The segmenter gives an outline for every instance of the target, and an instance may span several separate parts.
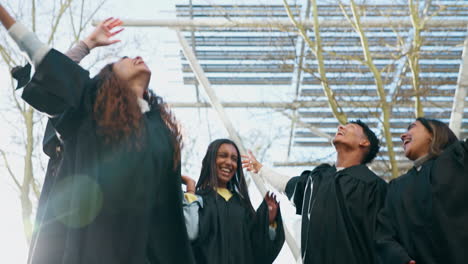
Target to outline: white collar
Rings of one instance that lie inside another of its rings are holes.
[[[147,101],[141,98],[137,98],[137,102],[140,108],[142,113],[146,113],[146,112],[150,111],[150,109],[149,105]]]

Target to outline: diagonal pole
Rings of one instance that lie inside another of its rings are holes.
[[[247,154],[246,150],[238,133],[234,128],[214,90],[212,88],[210,83],[196,57],[193,51],[190,47],[187,41],[180,31],[176,29],[176,33],[183,52],[188,61],[191,68],[200,84],[205,90],[212,106],[216,111],[228,132],[230,136],[239,148],[241,154]],[[300,251],[293,238],[285,225],[284,229],[286,241],[293,255],[296,260],[300,258]],[[267,190],[263,184],[263,182],[258,175],[251,173],[250,175],[262,196],[265,196]]]
[[[467,95],[468,79],[468,35],[465,40],[461,63],[460,64],[458,80],[453,102],[452,113],[451,113],[449,126],[458,138],[461,134],[461,126],[463,118],[465,101]]]

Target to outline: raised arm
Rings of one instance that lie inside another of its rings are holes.
[[[8,13],[4,7],[0,4],[0,20],[4,27],[8,30],[9,30],[12,25],[16,22],[14,18]]]
[[[38,39],[36,35],[19,22],[15,21],[15,20],[7,11],[4,7],[0,5],[0,19],[2,23],[7,30],[12,38],[17,44],[21,50],[25,52],[27,56],[35,66],[38,66],[41,61],[50,50],[50,47],[49,47]]]
[[[248,155],[242,155],[243,160],[242,161],[243,167],[250,171],[254,173],[258,173],[260,177],[267,181],[276,189],[281,192],[285,192],[286,186],[291,178],[290,176],[284,175],[276,172],[269,168],[263,166],[256,158],[250,150]]]
[[[120,33],[123,29],[123,28],[113,31],[112,30],[116,27],[121,26],[123,22],[119,19],[111,17],[101,22],[98,26],[96,26],[92,33],[83,40],[79,42],[71,49],[64,54],[75,62],[78,63],[86,56],[87,56],[93,48],[104,46],[108,46],[120,42],[120,40],[116,39],[111,39],[116,35]]]
[[[279,206],[275,194],[267,193],[264,200],[256,211],[254,225],[253,223],[251,237],[253,242],[252,244],[256,263],[272,263],[279,253],[285,241],[283,224]]]

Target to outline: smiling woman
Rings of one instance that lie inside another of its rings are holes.
[[[91,264],[112,263],[140,264],[145,263],[194,263],[184,223],[180,185],[180,135],[177,124],[163,100],[148,91],[148,84],[151,73],[141,58],[126,58],[104,67],[96,77],[90,78],[88,72],[65,55],[43,44],[33,33],[12,18],[0,4],[0,19],[20,48],[26,52],[35,65],[36,72],[24,89],[22,97],[30,105],[49,116],[49,124],[54,135],[58,135],[59,157],[54,170],[48,170],[39,202],[35,228],[29,253],[29,264],[64,263],[70,264],[87,263]],[[108,28],[104,21],[100,26]]]
[[[468,243],[468,207],[466,203],[468,197],[468,141],[459,141],[447,125],[437,120],[422,118],[418,118],[409,125],[407,131],[401,137],[406,157],[414,162],[414,167],[404,174],[390,182],[384,208],[380,211],[377,224],[376,247],[379,258],[383,264],[400,263],[423,263],[427,264],[438,263],[466,263]]]
[[[190,238],[193,242],[193,250],[197,263],[215,264],[240,263],[250,264],[257,263],[272,263],[278,254],[284,242],[284,234],[279,206],[273,195],[267,194],[263,202],[255,212],[252,207],[242,168],[239,151],[235,143],[228,139],[218,139],[210,144],[202,163],[202,168],[198,183],[195,189],[195,182],[188,177],[183,176],[183,181],[188,185],[184,203],[184,212]]]
[[[236,172],[237,168],[237,163],[239,159],[238,153],[236,148],[232,144],[228,144],[224,143],[219,147],[216,159],[216,165],[218,185],[221,188],[227,188],[228,184],[234,176]]]

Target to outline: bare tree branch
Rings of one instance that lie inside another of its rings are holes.
[[[299,35],[302,37],[316,57],[318,66],[318,70],[320,77],[320,81],[325,94],[327,97],[329,106],[338,122],[342,124],[347,123],[347,117],[336,99],[333,91],[329,85],[328,78],[327,80],[321,41],[320,32],[318,20],[318,10],[316,0],[311,0],[314,23],[315,43],[308,37],[307,32],[303,24],[298,23],[295,18],[287,2],[287,0],[283,0],[283,4],[288,15],[288,16],[294,25],[298,30]]]
[[[59,10],[56,19],[55,17],[55,22],[53,22],[53,24],[51,32],[47,43],[50,44],[51,44],[54,38],[59,24],[63,15],[70,6],[73,0],[67,0],[63,3],[62,3]]]
[[[0,152],[3,158],[5,166],[10,176],[14,182],[16,186],[20,191],[21,189],[21,185],[17,179],[16,178],[12,170],[11,169],[6,153],[2,150],[0,148]]]
[[[32,24],[32,31],[35,32],[36,32],[36,7],[35,0],[30,1],[32,2],[31,14]]]
[[[360,14],[358,13],[357,6],[354,1],[355,0],[350,0],[350,5],[354,20],[356,31],[360,38],[362,48],[365,60],[368,66],[374,77],[377,91],[380,99],[380,104],[382,112],[382,121],[383,133],[385,138],[389,157],[392,170],[392,177],[397,177],[399,172],[398,171],[398,166],[395,155],[392,136],[390,129],[390,123],[391,109],[387,101],[386,94],[380,71],[377,68],[374,63],[371,55],[367,38],[364,30],[361,25],[360,18]]]

